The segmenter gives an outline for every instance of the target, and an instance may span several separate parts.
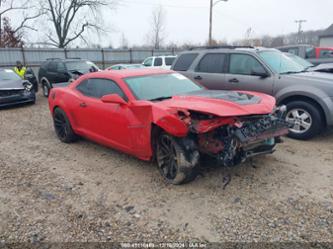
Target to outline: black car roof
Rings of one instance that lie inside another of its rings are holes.
[[[52,61],[61,61],[65,62],[78,61],[86,61],[85,59],[77,58],[47,58],[46,60],[47,62]]]

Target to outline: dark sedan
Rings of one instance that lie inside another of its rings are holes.
[[[30,103],[35,103],[36,97],[33,84],[26,80],[21,79],[13,70],[9,69],[0,69],[0,107],[4,107],[21,104]]]

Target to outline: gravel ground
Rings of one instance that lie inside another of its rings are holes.
[[[85,241],[181,241],[192,239],[214,242],[229,241],[264,241],[333,242],[333,132],[328,132],[311,141],[303,142],[287,139],[273,155],[261,156],[249,162],[233,168],[220,168],[208,163],[200,176],[192,183],[181,186],[168,186],[162,181],[154,164],[140,161],[129,156],[84,140],[69,145],[61,143],[54,133],[46,99],[38,95],[37,105],[1,110],[0,114],[0,241],[11,242],[34,241],[62,242]]]

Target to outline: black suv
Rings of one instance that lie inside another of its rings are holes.
[[[82,75],[91,72],[95,72],[99,70],[99,69],[94,63],[90,61],[77,58],[66,59],[52,58],[46,60],[41,66],[39,70],[38,77],[40,83],[43,90],[43,96],[48,97],[50,89],[54,87],[59,87],[68,85],[72,81],[76,79]]]

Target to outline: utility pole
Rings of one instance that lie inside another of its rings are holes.
[[[2,47],[2,16],[0,12],[0,47]],[[0,0],[0,10],[1,12],[2,1],[3,0]]]
[[[301,43],[302,26],[303,23],[307,22],[307,20],[295,20],[295,23],[299,24],[298,25],[298,43]]]
[[[210,6],[209,23],[209,34],[208,43],[210,47],[212,44],[212,31],[213,15],[213,7],[218,3],[222,1],[226,2],[229,0],[216,0],[214,3],[214,0],[210,0]]]

